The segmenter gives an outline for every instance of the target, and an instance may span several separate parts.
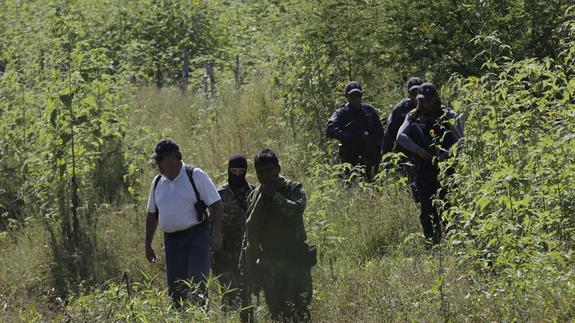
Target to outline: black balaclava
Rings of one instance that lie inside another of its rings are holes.
[[[241,155],[233,155],[229,160],[228,165],[228,182],[230,187],[235,189],[243,187],[248,185],[248,184],[245,178],[246,174],[241,175],[237,176],[233,174],[229,171],[230,168],[242,168],[247,169],[248,165],[245,157]]]

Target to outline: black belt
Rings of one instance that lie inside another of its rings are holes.
[[[186,229],[180,231],[170,232],[171,233],[165,232],[164,235],[167,238],[171,238],[185,236],[192,234],[200,230],[208,225],[208,221],[204,221],[200,223],[192,226]]]

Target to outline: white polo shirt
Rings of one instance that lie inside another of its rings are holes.
[[[152,182],[147,207],[148,213],[156,213],[156,205],[159,212],[159,228],[164,232],[169,233],[184,230],[194,225],[198,224],[197,213],[194,206],[197,201],[194,191],[185,169],[185,164],[183,163],[179,174],[174,180],[170,180],[166,177],[162,175],[154,191],[154,179]],[[195,168],[192,175],[200,197],[208,207],[221,199],[215,186],[210,178],[204,171],[199,168]]]

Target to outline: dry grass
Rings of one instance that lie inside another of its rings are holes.
[[[441,321],[473,321],[525,319],[538,321],[550,317],[568,319],[572,289],[550,290],[567,283],[561,282],[528,288],[523,298],[505,290],[505,278],[481,276],[457,262],[457,255],[445,246],[429,251],[424,250],[417,209],[405,187],[399,184],[393,175],[387,176],[378,187],[360,186],[349,189],[344,187],[329,162],[314,145],[299,141],[282,117],[282,109],[267,82],[255,82],[241,94],[223,96],[208,104],[200,97],[192,94],[182,94],[175,90],[139,89],[130,100],[128,141],[141,144],[142,154],[150,154],[157,139],[167,136],[174,138],[181,146],[187,161],[203,167],[219,184],[224,181],[225,165],[230,154],[238,152],[251,156],[261,148],[270,147],[278,152],[285,174],[303,183],[309,202],[306,213],[306,224],[311,242],[319,246],[320,262],[313,270],[315,296],[312,305],[312,315],[317,322]],[[168,321],[198,317],[175,314],[167,309],[163,262],[153,265],[144,261],[143,242],[145,225],[143,208],[154,169],[146,165],[142,178],[141,199],[136,205],[102,206],[99,211],[98,233],[100,254],[108,256],[99,260],[100,283],[83,297],[73,301],[67,309],[76,321],[110,317],[116,320],[142,319]],[[46,274],[50,259],[47,244],[47,235],[38,224],[18,232],[16,241],[6,236],[0,242],[3,257],[0,261],[0,301],[6,305],[3,316],[6,320],[63,317],[64,312],[52,312],[47,304],[54,304]],[[121,277],[127,270],[139,290],[131,299],[126,297]],[[214,321],[237,321],[237,313],[224,313],[215,306],[207,316]],[[155,240],[156,252],[161,255],[162,242],[160,234]],[[501,280],[501,290],[494,289],[488,280]],[[265,309],[261,308],[260,318],[266,319]],[[26,310],[31,303],[38,312]],[[249,180],[255,182],[254,174],[250,171]]]

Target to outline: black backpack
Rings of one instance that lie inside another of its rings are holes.
[[[208,219],[207,208],[208,207],[205,203],[201,198],[199,194],[193,178],[193,171],[198,167],[191,165],[186,165],[185,170],[192,185],[197,201],[194,206],[197,213],[199,223],[203,222]],[[157,174],[154,180],[153,193],[155,199],[155,190],[161,178],[161,174]],[[159,211],[156,204],[156,217],[159,218]]]

